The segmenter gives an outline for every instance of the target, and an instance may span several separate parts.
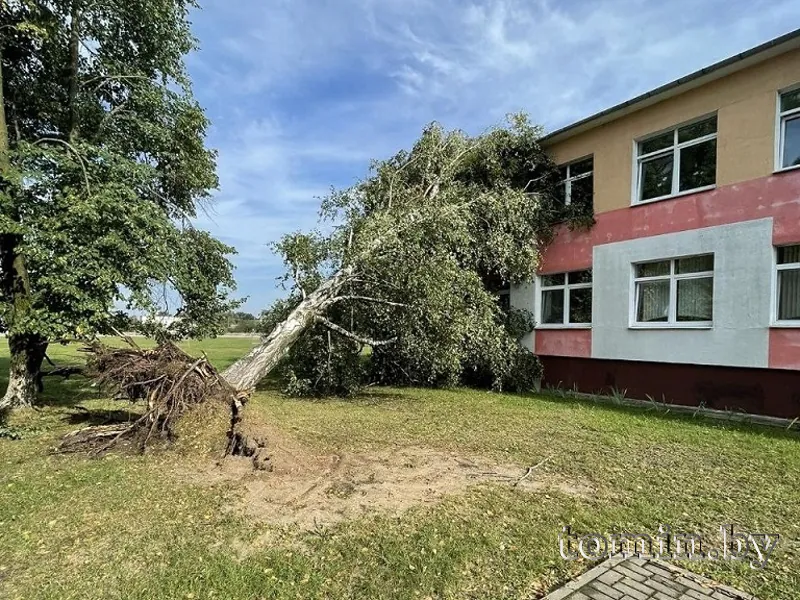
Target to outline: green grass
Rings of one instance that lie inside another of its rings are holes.
[[[418,506],[397,518],[374,514],[313,533],[289,527],[274,531],[274,544],[243,554],[234,550],[271,530],[228,509],[240,491],[228,485],[194,482],[183,475],[193,462],[170,452],[138,457],[109,456],[103,459],[48,455],[47,450],[81,418],[76,403],[95,411],[109,406],[78,380],[49,383],[42,409],[16,418],[23,439],[0,441],[0,598],[231,598],[536,598],[588,564],[567,563],[558,556],[556,539],[562,525],[571,524],[576,531],[656,531],[659,524],[715,536],[719,525],[733,522],[751,531],[781,533],[782,541],[763,572],[733,563],[693,563],[688,567],[763,598],[800,599],[800,444],[797,436],[778,430],[678,417],[645,410],[539,396],[504,395],[465,390],[444,391],[379,389],[354,400],[298,401],[264,390],[255,396],[249,408],[322,452],[379,452],[405,447],[450,451],[528,466],[552,456],[535,475],[585,485],[593,492],[578,497],[553,491],[523,492],[499,485],[483,485],[434,505]],[[222,368],[251,347],[251,339],[226,338],[189,345],[189,352],[204,351]],[[57,348],[49,354],[57,361],[76,360],[74,348]],[[0,356],[0,375],[6,373],[6,354]]]

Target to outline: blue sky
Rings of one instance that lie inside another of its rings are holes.
[[[475,134],[503,121],[505,114],[525,110],[533,120],[551,130],[624,100],[800,26],[800,2],[792,0],[390,0],[201,0],[202,9],[192,14],[193,28],[202,48],[188,60],[196,95],[212,121],[208,144],[219,150],[220,187],[211,210],[197,222],[239,251],[235,259],[239,296],[249,296],[245,309],[258,312],[283,293],[276,281],[282,266],[266,245],[288,232],[316,226],[318,199],[332,187],[348,187],[367,173],[370,159],[387,157],[414,141],[425,124],[434,121]]]

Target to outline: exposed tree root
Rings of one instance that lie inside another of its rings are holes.
[[[127,423],[87,427],[73,432],[64,437],[56,452],[88,451],[95,454],[102,454],[121,444],[144,452],[153,442],[174,442],[181,417],[202,408],[216,412],[227,411],[230,423],[226,440],[220,440],[218,448],[226,455],[238,455],[252,457],[256,468],[268,468],[270,458],[266,455],[264,439],[249,439],[241,431],[242,411],[248,396],[236,390],[223,378],[205,356],[193,358],[169,341],[151,349],[142,349],[133,345],[128,348],[110,348],[98,343],[83,349],[88,355],[86,374],[93,379],[97,386],[113,395],[114,399],[135,404],[144,403],[144,413],[131,418]],[[202,419],[197,426],[203,427]]]

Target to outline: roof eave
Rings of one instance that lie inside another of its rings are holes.
[[[554,144],[652,105],[765,61],[800,47],[800,28],[749,50],[719,62],[666,84],[648,92],[550,133],[540,139],[540,143],[545,146]]]

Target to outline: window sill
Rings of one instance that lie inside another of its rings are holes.
[[[800,321],[777,321],[770,324],[770,328],[779,329],[800,329]]]
[[[774,171],[772,175],[777,175],[788,172],[796,171],[800,170],[800,165],[794,165],[792,166],[779,168]]]
[[[632,207],[670,200],[679,198],[690,195],[711,191],[716,189],[716,185],[710,185],[681,192],[674,194],[641,201],[634,201],[631,205]]]
[[[535,330],[573,330],[577,329],[580,330],[586,330],[592,328],[592,324],[540,324],[535,327]]]
[[[633,324],[629,325],[629,329],[634,330],[710,330],[714,328],[713,323],[700,323],[696,324]]]

